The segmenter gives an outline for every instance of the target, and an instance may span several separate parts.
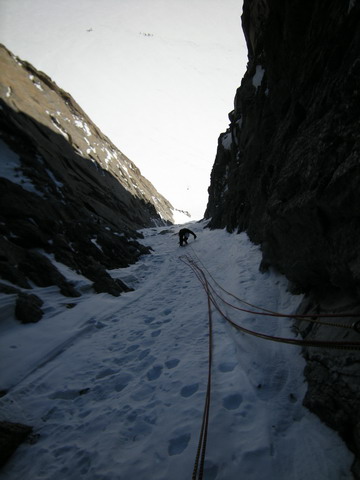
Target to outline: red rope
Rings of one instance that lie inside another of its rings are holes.
[[[303,340],[274,336],[265,334],[248,329],[236,323],[223,312],[218,303],[215,296],[226,305],[237,310],[248,313],[273,317],[281,317],[303,319],[311,318],[313,321],[312,315],[294,315],[282,314],[261,308],[244,301],[222,288],[214,279],[204,266],[203,270],[193,259],[188,256],[179,257],[182,262],[191,268],[201,284],[207,296],[208,310],[208,323],[209,333],[208,356],[208,374],[206,394],[202,422],[192,477],[192,480],[202,480],[204,472],[209,420],[211,393],[211,382],[212,360],[213,338],[212,313],[211,304],[225,320],[238,330],[244,333],[260,338],[271,341],[301,346],[306,346],[341,349],[360,350],[360,342],[343,342],[312,340]],[[232,305],[221,297],[207,279],[204,269],[205,269],[209,276],[220,289],[243,303],[262,311],[256,311],[245,309]],[[317,317],[357,317],[360,315],[352,314],[328,314],[324,315],[317,315]],[[325,322],[320,322],[325,325],[342,326]],[[343,326],[347,328],[352,326]]]
[[[229,295],[240,302],[251,307],[266,313],[262,313],[258,311],[243,310],[244,312],[271,316],[291,318],[302,319],[313,319],[314,317],[321,318],[360,318],[360,313],[356,314],[352,313],[347,313],[315,314],[301,315],[303,314],[283,314],[267,309],[254,305],[236,296],[232,293],[223,288],[214,278],[205,266],[193,249],[192,249],[195,256],[197,257],[198,261],[202,266],[202,270],[206,271],[208,275],[219,288],[225,293]],[[190,262],[188,263],[193,263],[196,268],[200,268],[196,263],[191,257],[187,256],[185,258]],[[240,310],[240,308],[236,308]]]
[[[196,275],[210,299],[212,303],[221,316],[238,330],[250,335],[272,341],[302,346],[311,346],[315,347],[343,349],[360,350],[360,342],[347,341],[341,342],[333,341],[311,340],[302,340],[268,335],[248,329],[236,323],[223,312],[215,299],[211,290],[215,290],[212,286],[210,291],[210,285],[203,270],[191,259],[188,257],[184,257],[179,259],[191,268]],[[239,310],[258,315],[264,315],[264,312],[256,312],[238,308]],[[280,314],[281,317],[293,317],[297,318],[296,316]],[[226,303],[219,294],[215,294],[226,304]],[[268,314],[268,316],[279,316],[272,314]]]
[[[241,308],[232,304],[228,302],[222,297],[218,293],[212,285],[210,285],[213,294],[219,298],[224,304],[236,310],[255,315],[274,317],[282,318],[297,319],[322,325],[349,329],[353,329],[359,333],[359,325],[360,321],[349,324],[321,321],[323,320],[317,320],[318,317],[326,318],[328,315],[318,315],[311,317],[308,315],[284,314],[279,313],[259,307],[254,306],[254,308],[258,308],[263,311],[257,311]],[[244,301],[239,299],[230,293],[225,290],[211,277],[219,288],[221,288],[223,291],[246,304],[251,305]],[[194,268],[199,268],[193,260],[191,262]],[[333,318],[336,314],[332,314],[328,316]],[[349,315],[344,315],[342,316],[346,317]]]

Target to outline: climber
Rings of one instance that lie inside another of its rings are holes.
[[[189,237],[189,236],[191,233],[194,237],[195,240],[197,237],[195,233],[190,230],[186,228],[184,228],[179,231],[179,242],[180,246],[183,246],[188,244],[187,241]]]

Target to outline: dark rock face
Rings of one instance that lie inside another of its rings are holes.
[[[323,422],[338,432],[349,448],[355,455],[355,459],[352,469],[355,479],[360,478],[360,369],[359,371],[360,357],[358,350],[315,348],[304,348],[303,353],[307,363],[304,373],[307,380],[308,388],[303,402],[306,407],[321,418]],[[346,296],[342,291],[331,291],[327,296],[323,295],[321,299],[315,298],[311,295],[305,298],[298,313],[303,314],[313,314],[315,320],[318,313],[340,315],[334,318],[320,319],[335,325],[331,326],[302,321],[297,323],[296,327],[305,340],[316,340],[338,342],[344,342],[349,341],[360,342],[360,318],[349,318],[342,317],[342,313],[353,314],[359,314],[359,302],[350,295]],[[355,323],[356,329],[352,328]]]
[[[270,265],[286,275],[294,291],[308,293],[302,309],[308,313],[326,311],[360,311],[360,199],[359,192],[360,170],[360,59],[360,4],[354,1],[320,0],[315,2],[299,0],[244,0],[242,22],[249,53],[247,70],[235,98],[234,110],[229,114],[230,126],[219,138],[217,155],[212,171],[208,205],[205,216],[210,219],[210,227],[247,232],[252,241],[261,245],[263,256],[261,269],[266,270]],[[304,403],[333,428],[337,429],[357,457],[353,470],[355,477],[360,479],[360,424],[360,379],[358,368],[360,357],[358,352],[328,351],[308,348],[306,355],[308,363],[305,373],[310,384]],[[343,330],[332,327],[310,327],[302,322],[299,328],[305,338],[360,341],[359,333],[351,329]],[[350,322],[339,316],[337,323]]]
[[[95,292],[107,292],[115,296],[130,289],[118,279],[114,280],[106,270],[128,266],[150,250],[137,242],[141,236],[136,230],[155,225],[165,225],[172,222],[172,206],[141,174],[134,164],[117,149],[98,129],[69,95],[62,90],[43,73],[14,56],[4,46],[0,47],[0,277],[19,292],[15,311],[21,321],[29,322],[38,321],[42,314],[41,299],[30,293],[32,283],[41,288],[57,284],[61,293],[69,298],[81,295],[57,268],[56,261],[91,279]],[[3,287],[1,293],[7,293]]]
[[[32,431],[32,427],[21,424],[2,421],[0,423],[0,467],[4,465],[8,459],[14,452],[19,445],[26,440],[26,438],[30,435]]]
[[[43,302],[38,296],[31,294],[25,294],[21,292],[18,296],[15,308],[15,313],[17,318],[23,323],[35,323],[41,319],[43,315],[43,311],[41,309]]]
[[[262,245],[265,266],[271,263],[304,291],[330,285],[340,288],[358,290],[360,285],[360,247],[357,240],[360,230],[358,183],[360,176],[359,150],[360,102],[360,65],[358,57],[360,45],[359,5],[351,2],[323,1],[318,2],[254,0],[244,2],[243,27],[249,50],[248,68],[235,99],[235,109],[230,114],[231,123],[227,132],[220,136],[217,156],[212,173],[206,218],[212,218],[211,226],[246,230],[253,241]]]

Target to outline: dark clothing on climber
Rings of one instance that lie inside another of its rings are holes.
[[[179,231],[179,242],[180,246],[186,245],[188,244],[187,241],[189,237],[190,234],[194,236],[194,239],[196,239],[196,234],[190,230],[186,228],[184,228]]]

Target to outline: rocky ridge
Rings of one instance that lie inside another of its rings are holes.
[[[56,267],[58,261],[91,280],[95,291],[117,295],[130,289],[118,279],[113,279],[107,270],[128,266],[150,250],[137,241],[141,236],[137,230],[145,227],[173,223],[173,207],[141,174],[139,170],[96,126],[68,93],[59,88],[48,76],[15,56],[3,46],[0,46],[0,275],[0,293],[12,296],[16,315],[23,322],[37,322],[43,315],[43,301],[31,292],[33,283],[41,288],[56,284],[65,297],[75,297],[81,295]]]
[[[353,1],[320,0],[316,2],[293,0],[244,0],[242,23],[248,49],[247,71],[236,94],[233,111],[229,114],[230,126],[219,138],[217,155],[212,171],[206,215],[212,228],[226,228],[230,231],[246,231],[254,242],[261,245],[263,257],[261,269],[275,268],[287,276],[293,291],[306,294],[300,313],[332,312],[340,315],[332,322],[351,327],[353,320],[341,317],[341,312],[360,313],[360,249],[358,240],[360,231],[360,199],[359,195],[360,107],[360,3]],[[354,477],[360,478],[360,377],[358,368],[360,357],[357,352],[339,350],[334,351],[309,348],[304,353],[307,359],[306,375],[310,385],[304,403],[329,425],[339,432],[357,458],[353,468]],[[301,322],[297,327],[305,338],[360,341],[359,329],[329,327]]]

